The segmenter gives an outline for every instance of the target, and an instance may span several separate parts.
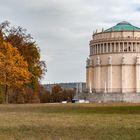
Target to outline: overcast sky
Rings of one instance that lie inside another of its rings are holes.
[[[41,83],[74,82],[85,81],[86,77],[86,72],[85,65],[86,59],[89,54],[89,42],[91,38],[93,32],[97,29],[101,32],[102,28],[106,29],[113,26],[117,23],[125,20],[131,23],[136,26],[140,26],[140,0],[0,0],[0,23],[6,20],[10,21],[12,25],[17,26],[21,26],[27,29],[28,33],[31,33],[34,38],[37,42],[41,50],[41,58],[46,61],[47,65],[48,71]]]

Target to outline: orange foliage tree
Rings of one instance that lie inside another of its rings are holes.
[[[24,58],[19,52],[16,47],[15,49],[11,44],[6,42],[1,39],[0,42],[0,84],[4,86],[5,90],[5,102],[8,103],[9,92],[8,94],[9,89],[21,88],[23,86],[28,83],[31,75],[29,71],[28,70],[28,64],[24,59]]]
[[[40,57],[40,50],[36,42],[31,35],[27,33],[27,30],[19,26],[17,27],[10,26],[12,25],[7,21],[4,22],[0,23],[0,34],[1,32],[4,40],[4,41],[8,42],[15,48],[17,48],[20,53],[24,58],[28,64],[28,69],[31,74],[30,79],[30,83],[25,86],[25,90],[23,91],[27,92],[25,94],[29,95],[29,93],[35,102],[35,98],[38,98],[39,100],[39,91],[40,81],[41,79],[44,75],[47,70],[45,61],[42,61]],[[17,94],[21,91],[15,89],[14,94],[15,92],[15,97],[17,92]],[[30,93],[31,89],[32,91],[33,94],[30,94]],[[25,98],[26,102],[30,102],[30,100],[27,101]],[[25,97],[26,99],[26,96]]]

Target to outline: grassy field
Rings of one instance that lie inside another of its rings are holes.
[[[0,105],[0,140],[140,140],[140,104],[36,104],[30,105]]]

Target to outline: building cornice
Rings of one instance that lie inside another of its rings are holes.
[[[140,44],[140,37],[133,37],[135,38],[131,37],[130,38],[126,37],[117,37],[119,38],[116,37],[114,38],[105,38],[95,39],[91,40],[89,45],[91,46],[97,43],[109,43],[107,42],[111,43],[116,42],[116,43],[119,42],[127,42],[125,41],[130,42],[139,42]]]

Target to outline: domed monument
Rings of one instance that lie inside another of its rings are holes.
[[[115,101],[120,102],[124,101],[125,102],[140,102],[140,28],[136,27],[125,21],[123,21],[112,27],[104,31],[97,33],[97,32],[93,34],[92,39],[90,42],[90,52],[88,60],[87,58],[86,71],[86,87],[89,93],[89,100],[92,102],[106,102],[110,101],[113,102]]]

